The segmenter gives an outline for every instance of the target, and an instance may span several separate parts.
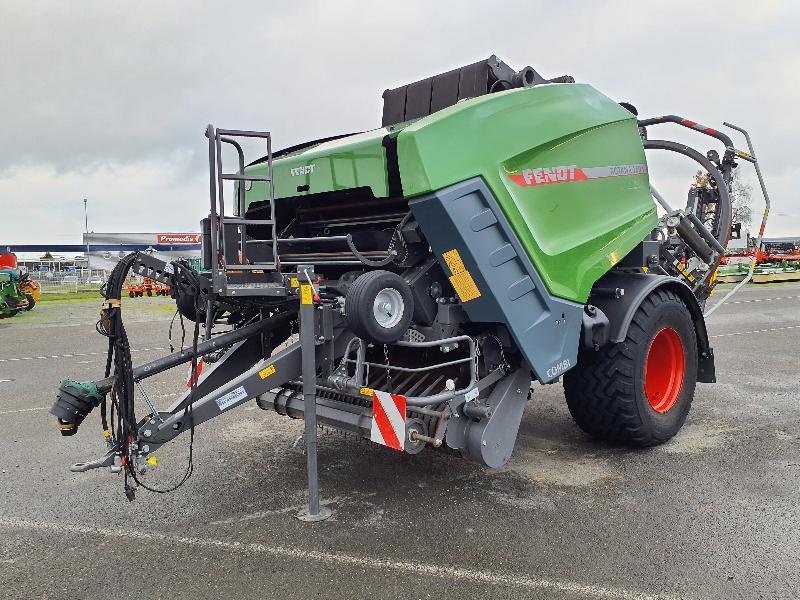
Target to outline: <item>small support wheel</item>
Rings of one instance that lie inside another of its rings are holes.
[[[414,309],[414,301],[410,286],[403,278],[396,274],[385,270],[374,270],[359,276],[350,287],[347,293],[345,304],[346,321],[351,330],[359,337],[373,343],[384,344],[396,342],[405,334],[412,320]]]

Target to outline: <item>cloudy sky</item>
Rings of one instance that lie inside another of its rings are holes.
[[[401,2],[150,2],[19,2],[0,0],[0,117],[3,121],[0,149],[0,243],[79,243],[83,225],[83,197],[89,200],[89,228],[95,231],[193,231],[208,208],[205,126],[209,122],[222,127],[272,130],[276,148],[318,137],[373,128],[380,123],[381,91],[496,54],[516,68],[529,64],[548,77],[569,73],[615,99],[633,102],[643,115],[678,114],[715,127],[726,120],[751,130],[773,202],[768,235],[800,235],[800,162],[796,153],[800,132],[800,2],[781,2],[569,2],[464,2],[405,0]],[[679,204],[693,171],[692,164],[677,157],[650,160],[653,182]],[[688,142],[705,151],[712,140],[665,124],[658,135]],[[761,196],[754,192],[754,212],[761,213]]]

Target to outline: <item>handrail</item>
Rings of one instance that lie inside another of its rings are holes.
[[[750,154],[747,157],[737,153],[740,157],[752,163],[756,172],[765,202],[765,207],[762,217],[759,233],[746,277],[723,297],[720,301],[714,304],[709,310],[705,312],[704,316],[708,317],[752,279],[757,260],[758,252],[761,246],[762,240],[770,209],[770,200],[759,164],[755,154],[751,138],[748,132],[742,128],[724,121],[724,125],[743,134],[747,142]]]
[[[650,125],[668,123],[675,123],[680,125],[700,132],[720,140],[728,148],[733,148],[733,143],[730,137],[723,133],[715,129],[676,115],[665,115],[646,119],[638,120],[638,127],[646,127]]]

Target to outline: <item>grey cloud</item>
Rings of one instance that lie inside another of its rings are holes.
[[[194,229],[205,204],[205,152],[203,130],[208,121],[222,126],[271,129],[278,147],[311,138],[374,127],[379,123],[382,90],[496,53],[515,66],[532,65],[547,76],[570,73],[619,100],[631,100],[645,114],[680,113],[717,127],[724,118],[752,129],[778,209],[796,215],[794,148],[800,129],[792,115],[800,95],[800,9],[795,3],[699,2],[419,2],[256,2],[205,3],[184,1],[135,3],[74,2],[4,3],[0,8],[0,114],[3,118],[5,143],[0,145],[0,202],[12,209],[0,224],[0,239],[25,235],[17,230],[29,209],[45,216],[36,235],[56,234],[70,222],[75,194],[100,198],[93,207],[98,227],[135,230],[160,228],[153,214],[174,228]],[[704,139],[665,125],[662,135],[706,147]],[[41,173],[37,193],[26,193],[22,171]],[[680,181],[680,167],[656,159],[654,169],[664,164],[664,179]],[[125,168],[124,190],[115,189],[115,178],[96,175]],[[125,213],[113,208],[115,199],[136,200],[138,209]],[[787,219],[781,227],[800,231],[800,219]],[[60,214],[64,202],[63,220],[49,223],[47,214]]]

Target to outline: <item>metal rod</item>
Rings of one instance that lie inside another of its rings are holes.
[[[429,409],[419,406],[409,406],[407,408],[408,412],[412,412],[429,416],[440,418],[444,415],[444,411],[438,411]]]
[[[213,325],[213,317],[214,313],[213,306],[213,302],[210,297],[206,303],[206,316],[204,330],[204,341],[208,341],[211,337]]]
[[[197,356],[199,357],[248,338],[260,335],[262,331],[276,326],[279,322],[291,318],[292,314],[285,313],[280,315],[259,321],[227,333],[221,334],[198,344],[197,349]],[[140,366],[133,369],[134,380],[141,380],[155,375],[190,361],[194,353],[192,347],[173,353]],[[107,392],[111,387],[114,381],[114,376],[95,382],[101,392]]]
[[[308,510],[309,516],[315,516],[319,514],[319,497],[317,463],[316,432],[316,377],[314,331],[313,323],[314,317],[314,307],[309,297],[307,302],[302,302],[300,310],[300,335],[302,355],[303,392],[304,400],[305,426],[305,439],[307,459],[308,483]],[[304,285],[303,293],[311,296],[313,292],[304,290],[308,286]]]
[[[224,137],[220,140],[233,146],[237,152],[239,169],[238,174],[244,177],[244,153],[240,144],[235,139]],[[238,187],[238,214],[243,215],[244,213],[245,199],[245,191],[244,186],[240,183]]]
[[[313,262],[317,265],[362,265],[364,262],[357,260],[346,260],[324,261],[317,260]],[[308,264],[308,259],[303,262],[297,261],[281,261],[281,265],[286,266],[299,266],[304,264]]]
[[[660,193],[656,189],[651,183],[650,185],[650,190],[653,197],[662,207],[669,213],[673,212],[673,210]]]
[[[238,137],[268,138],[269,134],[268,132],[263,132],[244,130],[240,130],[218,129],[218,134],[222,135]]]
[[[151,416],[158,419],[159,421],[163,423],[163,419],[152,402],[147,393],[145,389],[141,383],[139,379],[133,379],[147,405],[151,412]],[[192,374],[191,377],[195,377],[195,374]]]
[[[431,444],[435,447],[440,447],[442,443],[442,440],[423,435],[416,431],[412,430],[409,436],[412,441],[420,441]]]
[[[225,250],[226,246],[225,241],[226,237],[226,233],[224,225],[225,210],[224,201],[224,181],[222,178],[222,154],[220,136],[220,132],[218,129],[215,138],[216,173],[217,189],[217,202],[219,213],[220,222],[217,230],[218,236],[218,253],[221,246],[221,254],[224,265],[226,263]],[[225,277],[224,272],[224,267],[223,265],[223,278]]]
[[[692,223],[700,236],[716,251],[720,254],[724,254],[725,249],[706,227],[704,223],[693,213],[687,213],[687,217]]]
[[[269,180],[268,184],[268,198],[270,206],[270,220],[272,221],[271,230],[273,260],[279,269],[280,267],[280,260],[277,243],[278,233],[276,227],[275,194],[272,155],[271,133],[266,136],[267,154],[267,171]]]
[[[276,239],[278,243],[310,243],[333,242],[346,242],[348,236],[335,236],[313,237],[285,238]]]
[[[206,136],[209,141],[209,147],[208,151],[209,165],[210,205],[210,228],[212,283],[212,288],[217,288],[218,281],[219,251],[219,234],[218,230],[219,226],[217,218],[217,205],[216,158],[215,147],[216,134],[213,125],[209,124],[206,131]]]
[[[328,226],[337,225],[360,224],[376,222],[383,222],[387,220],[398,220],[407,215],[407,212],[399,212],[360,217],[352,217],[324,220],[320,220],[304,221],[303,224],[307,226],[314,225],[321,225]]]
[[[381,368],[404,373],[420,373],[430,371],[444,367],[447,367],[475,361],[473,356],[462,358],[429,366],[421,367],[404,367],[393,365],[387,365],[379,363],[375,363],[366,361],[363,364],[369,367],[373,367],[377,369]],[[355,363],[357,360],[349,359],[344,359],[345,362],[350,363]]]
[[[705,313],[704,316],[708,317],[752,279],[757,260],[757,256],[760,249],[766,224],[768,218],[770,207],[770,200],[763,177],[754,150],[751,138],[746,130],[730,123],[724,121],[724,125],[743,134],[747,142],[752,160],[751,161],[755,168],[765,202],[765,208],[762,217],[759,233],[746,277]]]
[[[307,463],[308,489],[308,506],[306,511],[297,516],[302,520],[312,521],[320,521],[330,516],[330,511],[321,512],[318,479],[317,449],[316,380],[316,350],[314,321],[315,317],[315,306],[313,302],[313,287],[308,283],[301,283],[300,325],[300,341],[302,356],[302,381],[304,405],[304,433]]]

